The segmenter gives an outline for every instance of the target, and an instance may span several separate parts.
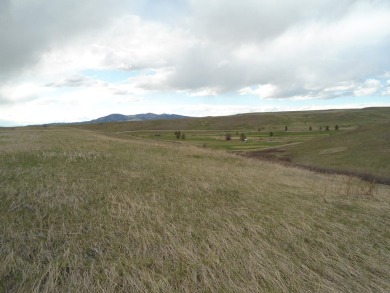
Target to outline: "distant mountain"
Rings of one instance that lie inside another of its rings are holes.
[[[112,114],[92,120],[83,122],[81,123],[97,123],[116,122],[135,121],[156,120],[170,120],[177,119],[190,118],[189,116],[185,116],[173,114],[162,114],[147,113],[143,114],[130,115],[116,114]]]

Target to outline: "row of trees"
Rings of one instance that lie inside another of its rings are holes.
[[[325,126],[325,131],[329,131],[330,129],[330,127],[329,126]],[[337,125],[335,125],[334,128],[336,131],[339,130],[339,126]],[[288,126],[285,126],[285,131],[288,131]],[[309,130],[312,131],[313,127],[312,129],[312,126],[309,126]],[[322,125],[321,127],[320,125],[319,130],[322,131],[323,127],[322,129]],[[260,132],[260,127],[259,130]]]
[[[185,133],[183,133],[180,131],[175,131],[174,134],[177,139],[185,139],[186,137]],[[225,136],[225,140],[229,141],[232,140],[232,135],[231,133],[227,133]],[[246,141],[247,137],[245,134],[246,133],[241,133],[240,136],[240,141]],[[339,130],[339,126],[337,125],[336,124],[334,128],[336,131]],[[325,126],[325,131],[330,131],[330,130],[329,126]],[[274,133],[271,131],[269,134],[270,137],[274,136]],[[285,131],[288,131],[288,126],[285,126]],[[312,126],[309,126],[309,130],[312,131]],[[322,131],[322,126],[321,127],[320,125],[319,130]],[[236,132],[236,135],[238,135],[238,132]],[[258,130],[260,131],[260,127]]]
[[[177,139],[185,139],[186,137],[185,133],[183,133],[180,131],[175,131],[175,132],[174,134]]]
[[[227,133],[225,136],[225,140],[229,141],[233,138],[232,137],[231,133]],[[246,141],[247,138],[245,134],[243,133],[241,133],[240,136],[240,140],[242,141]],[[337,125],[336,124],[334,128],[337,132],[339,130],[339,126]],[[325,126],[325,131],[330,131],[330,130],[329,126]],[[270,137],[274,136],[274,133],[271,131],[269,134]],[[288,131],[288,126],[285,126],[285,131]],[[311,127],[310,125],[309,130],[312,131],[312,126]],[[320,125],[319,130],[322,131],[322,126],[321,127]],[[236,135],[238,135],[238,132],[236,132]],[[260,132],[260,127],[259,130]]]
[[[325,126],[325,131],[330,131],[330,126]],[[339,126],[337,125],[335,125],[334,128],[336,131],[339,130]],[[258,130],[259,132],[265,129],[264,127],[259,127]],[[288,126],[286,125],[284,129],[286,131],[288,131]],[[323,129],[323,127],[321,126],[319,126],[319,130],[322,131]],[[309,126],[309,130],[311,131],[313,130],[312,126]]]
[[[336,124],[334,128],[337,132],[339,130],[339,126],[337,125]],[[325,126],[325,131],[330,131],[330,130],[329,126]],[[323,127],[322,129],[322,125],[321,127],[320,125],[319,130],[322,131]],[[310,132],[312,129],[311,125],[309,128]]]

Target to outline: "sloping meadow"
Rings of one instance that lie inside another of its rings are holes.
[[[374,185],[349,177],[325,175],[270,163],[252,160],[217,151],[170,143],[147,142],[106,137],[90,131],[50,127],[37,128],[0,129],[0,291],[11,292],[306,292],[390,292],[390,190],[388,186]]]

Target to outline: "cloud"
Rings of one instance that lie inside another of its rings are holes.
[[[15,85],[7,84],[0,88],[0,105],[11,105],[19,103],[26,103],[35,100],[39,98],[42,93],[48,92],[46,88],[31,82],[22,83]]]
[[[217,91],[211,88],[207,88],[194,92],[190,92],[189,95],[192,96],[197,96],[201,97],[210,96],[215,96],[217,95]]]
[[[382,87],[382,83],[378,80],[372,79],[368,79],[361,85],[357,87],[354,91],[354,95],[357,96],[368,96],[373,95],[378,93],[379,89],[383,88]]]
[[[390,96],[390,80],[388,80],[387,79],[386,84],[384,91],[382,93],[383,96]]]
[[[69,0],[60,0],[56,1],[44,0],[27,1],[19,0],[13,1],[1,1],[0,18],[0,37],[2,44],[0,47],[0,77],[4,80],[19,74],[25,69],[35,64],[40,60],[42,53],[48,51],[54,46],[61,46],[78,36],[86,34],[96,33],[114,18],[123,11],[128,11],[136,1],[128,0],[122,1],[120,6],[119,1],[115,1],[107,5],[107,2],[103,0],[87,0],[83,1]]]
[[[192,29],[200,35],[205,35],[221,44],[234,46],[237,44],[259,42],[276,37],[282,34],[293,26],[303,22],[309,22],[313,20],[323,22],[336,20],[344,14],[356,0],[316,0],[318,1],[304,0],[287,1],[281,0],[243,0],[239,2],[232,0],[192,0],[190,1],[193,12],[192,25]]]
[[[283,98],[312,99],[334,98],[355,93],[352,88],[345,90],[335,89],[339,84],[354,83],[382,75],[390,66],[388,51],[390,44],[390,7],[388,1],[342,1],[339,6],[339,1],[295,1],[288,4],[284,1],[258,1],[242,0],[238,6],[236,1],[211,1],[211,5],[204,5],[203,1],[192,1],[193,15],[190,22],[191,32],[196,40],[191,48],[182,51],[169,63],[170,71],[161,87],[194,92],[198,92],[205,88],[215,88],[218,94],[239,90],[244,88],[270,84],[279,89],[277,93],[266,97]],[[160,84],[149,79],[155,90]]]
[[[148,95],[171,93],[192,100],[201,97],[213,98],[219,95],[236,95],[236,99],[245,99],[247,95],[255,95],[266,101],[287,100],[294,101],[335,99],[345,97],[390,96],[389,78],[390,59],[388,55],[390,44],[390,2],[386,0],[242,0],[238,2],[233,0],[130,0],[114,1],[108,5],[105,0],[59,0],[55,1],[43,0],[26,1],[20,0],[0,0],[0,105],[5,106],[51,103],[81,105],[86,100],[94,108],[104,101],[116,105],[116,101],[134,101]],[[114,82],[89,76],[88,71],[125,71],[130,73],[127,81]],[[91,95],[100,98],[85,97]]]
[[[245,88],[258,89],[256,94],[270,98],[329,98],[352,93],[363,94],[358,89],[346,91],[331,90],[339,84],[369,79],[382,74],[390,67],[390,61],[387,57],[390,40],[390,5],[387,1],[349,0],[322,0],[318,1],[300,0],[287,2],[280,0],[243,0],[239,3],[231,0],[190,0],[182,2],[178,9],[173,9],[178,1],[172,0],[159,12],[152,2],[136,1],[125,1],[129,7],[119,12],[120,4],[107,8],[103,0],[96,1],[88,0],[78,4],[76,13],[66,1],[57,1],[55,5],[46,0],[38,0],[31,4],[22,4],[18,2],[6,2],[1,19],[14,25],[12,33],[0,28],[0,35],[6,40],[11,40],[2,49],[3,63],[0,73],[7,73],[27,68],[46,76],[74,75],[86,68],[151,71],[155,74],[142,75],[132,80],[138,88],[153,91],[183,91],[196,95],[210,89],[216,94],[240,91]],[[63,85],[85,86],[85,81],[62,80]],[[277,91],[259,94],[265,85],[272,85]],[[169,19],[169,14],[186,16],[174,21]],[[35,19],[38,12],[41,16],[33,26]],[[49,25],[54,17],[56,22]],[[39,66],[31,67],[33,63]]]
[[[260,97],[265,99],[275,97],[278,91],[278,89],[275,85],[269,84],[265,84],[263,85],[259,85],[257,88],[253,89],[251,87],[247,87],[240,90],[239,89],[239,94],[242,95],[257,95]]]
[[[107,84],[101,81],[97,80],[81,75],[74,75],[69,77],[63,78],[62,79],[58,81],[52,82],[46,84],[47,87],[71,87],[69,88],[76,87],[90,87],[99,86],[103,87]]]

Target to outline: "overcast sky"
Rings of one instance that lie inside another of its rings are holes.
[[[151,112],[158,113],[172,113],[193,116],[210,116],[252,112],[390,106],[390,0],[380,0],[157,0],[0,0],[0,126],[80,121],[93,119],[113,113],[132,114]]]

